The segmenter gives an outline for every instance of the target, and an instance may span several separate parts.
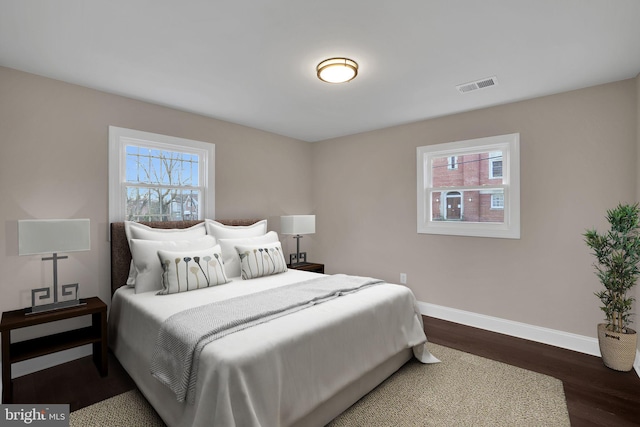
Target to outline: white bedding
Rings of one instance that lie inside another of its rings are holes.
[[[129,287],[121,287],[113,296],[109,320],[110,347],[146,397],[169,426],[292,426],[335,395],[388,360],[414,348],[423,361],[429,356],[423,345],[426,341],[420,316],[415,313],[415,297],[405,286],[386,284],[372,287],[230,335],[213,342],[205,347],[200,358],[195,405],[177,401],[172,392],[150,375],[150,362],[160,324],[171,315],[188,308],[305,280],[317,274],[290,269],[285,273],[252,280],[235,279],[228,284],[184,293],[159,296],[154,292],[136,293]]]

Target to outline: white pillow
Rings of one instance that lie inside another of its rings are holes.
[[[162,280],[162,290],[156,294],[163,295],[182,292],[224,284],[229,282],[224,270],[220,246],[217,245],[211,248],[195,251],[180,251],[180,252],[160,250],[157,253],[163,269]]]
[[[241,277],[245,280],[286,272],[287,268],[282,250],[281,243],[279,242],[254,245],[239,245],[235,246],[237,252],[240,259],[241,267]]]
[[[207,235],[206,228],[204,222],[200,223],[188,228],[180,229],[162,229],[150,227],[133,221],[125,221],[124,224],[125,233],[131,250],[131,239],[137,239],[161,241],[174,240],[187,240],[199,238]],[[132,260],[130,266],[130,270],[126,284],[130,286],[135,286],[136,270]]]
[[[135,293],[151,291],[157,291],[162,289],[162,266],[158,258],[158,250],[180,251],[187,250],[198,250],[211,248],[216,245],[215,239],[211,236],[205,236],[198,239],[177,241],[163,241],[132,239],[130,242],[133,261],[135,267],[136,273]]]
[[[217,239],[231,239],[253,237],[263,236],[267,232],[267,220],[262,220],[248,226],[234,226],[226,225],[210,219],[205,219],[205,225],[207,234],[213,236]]]
[[[223,260],[227,277],[237,277],[241,275],[241,270],[240,259],[235,248],[237,246],[262,244],[279,242],[278,235],[274,230],[261,236],[255,237],[250,237],[234,239],[219,239],[218,242],[221,245]]]

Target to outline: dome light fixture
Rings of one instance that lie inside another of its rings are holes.
[[[327,59],[319,63],[316,68],[318,78],[323,81],[329,83],[344,83],[352,80],[357,76],[358,70],[358,64],[351,59],[339,57],[340,58],[333,58]]]

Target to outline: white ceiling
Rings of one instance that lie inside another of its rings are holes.
[[[321,1],[295,0],[0,0],[0,65],[309,141],[316,141],[634,77],[640,72],[640,0],[327,0]],[[359,76],[351,82],[335,86],[319,81],[314,68],[322,59],[344,55],[360,63]],[[496,75],[499,85],[461,95],[456,85]]]

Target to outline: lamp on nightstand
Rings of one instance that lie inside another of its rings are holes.
[[[67,284],[61,286],[63,297],[72,296],[72,299],[59,301],[58,288],[57,265],[58,260],[69,258],[65,256],[57,256],[60,252],[64,253],[90,250],[90,219],[61,219],[57,220],[18,220],[18,237],[19,255],[54,254],[50,257],[42,257],[43,261],[53,260],[53,291],[51,296],[51,288],[47,287],[32,289],[31,294],[31,300],[32,304],[31,313],[35,313],[80,305],[78,297],[78,284]],[[52,302],[39,305],[35,303],[41,300],[52,300]]]
[[[290,265],[297,265],[306,262],[306,252],[300,252],[300,240],[304,234],[315,234],[315,215],[291,215],[287,216],[281,216],[281,234],[287,234],[294,235],[293,238],[297,239],[296,254],[290,254]]]

